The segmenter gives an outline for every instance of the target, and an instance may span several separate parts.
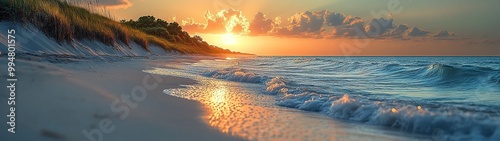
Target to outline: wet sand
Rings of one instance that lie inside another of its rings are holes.
[[[0,132],[0,140],[111,140],[193,140],[243,140],[222,133],[206,124],[202,118],[204,114],[203,106],[197,102],[167,95],[161,92],[165,89],[182,87],[179,85],[187,85],[197,83],[193,79],[170,76],[149,74],[142,71],[151,67],[165,65],[160,60],[155,63],[144,63],[144,61],[102,62],[88,61],[68,63],[69,64],[17,60],[16,66],[18,78],[16,99],[16,134],[7,133],[8,124],[1,124],[0,127],[6,131]],[[7,107],[8,95],[2,94],[0,99],[2,107]],[[0,114],[8,115],[8,108],[0,108]],[[6,64],[6,59],[0,59],[1,64]],[[5,116],[1,116],[2,122],[7,120]],[[2,74],[7,74],[5,69],[1,69]],[[3,80],[2,85],[8,85]],[[8,93],[5,88],[2,93]]]

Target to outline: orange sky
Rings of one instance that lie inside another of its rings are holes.
[[[387,40],[375,39],[319,39],[289,38],[265,36],[254,37],[244,36],[235,36],[235,39],[238,40],[236,44],[226,44],[224,41],[224,35],[218,34],[199,34],[204,39],[213,44],[222,47],[235,51],[242,52],[251,53],[264,56],[349,56],[385,56],[389,55],[394,56],[438,56],[442,55],[447,56],[474,55],[483,55],[496,56],[500,52],[496,51],[485,52],[485,50],[498,50],[498,46],[494,44],[486,45],[479,47],[474,47],[474,44],[470,44],[465,42],[459,42],[443,40],[438,40],[430,42],[424,41]]]
[[[393,55],[397,56],[416,55],[500,55],[500,34],[492,31],[499,31],[500,20],[491,17],[500,11],[491,6],[500,2],[487,2],[478,4],[470,1],[460,0],[444,0],[439,2],[428,0],[414,1],[398,0],[376,1],[353,1],[343,0],[311,2],[307,1],[287,0],[266,1],[262,0],[249,1],[245,0],[195,0],[173,1],[147,0],[104,0],[107,5],[114,7],[109,11],[119,19],[134,19],[146,15],[153,15],[171,22],[175,21],[179,23],[192,35],[199,35],[210,44],[236,51],[261,55],[310,56],[318,55],[323,56],[333,55],[348,56]],[[465,8],[470,10],[456,10]],[[463,15],[468,17],[465,21]]]

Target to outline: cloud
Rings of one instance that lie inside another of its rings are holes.
[[[403,24],[399,25],[394,29],[395,30],[390,31],[389,36],[400,38],[401,37],[408,32],[409,27],[407,26],[409,25]]]
[[[186,20],[182,20],[181,26],[182,25],[183,25],[182,28],[187,31],[190,32],[202,31],[205,27],[205,25],[203,24],[196,23],[193,18],[189,18]]]
[[[203,32],[214,33],[226,33],[226,22],[227,18],[222,14],[223,13],[214,15],[209,12],[211,11],[207,11],[204,16],[207,22],[204,28],[203,27]]]
[[[408,34],[408,36],[414,36],[412,37],[421,36],[427,36],[430,32],[416,27],[412,27],[414,28],[411,28]]]
[[[433,37],[446,37],[455,36],[455,33],[446,31],[447,30],[443,30],[433,35]]]
[[[372,19],[368,25],[366,27],[366,32],[369,37],[376,37],[384,34],[389,32],[389,30],[394,28],[393,21],[393,19],[388,19],[381,18],[377,19]]]
[[[225,33],[230,32],[247,34],[249,32],[248,27],[249,29],[249,23],[246,17],[244,17],[241,11],[232,9],[225,9],[220,11],[215,14],[211,14],[211,12],[207,11],[204,16],[206,23],[196,23],[193,19],[183,20],[182,25],[185,30],[189,32],[206,33]]]
[[[466,40],[465,43],[470,44],[479,44],[492,45],[496,45],[500,44],[500,38],[484,38],[480,39],[476,39]]]
[[[298,13],[289,18],[288,20],[290,23],[288,27],[290,33],[295,34],[301,34],[306,33],[304,34],[311,33],[318,33],[322,31],[321,29],[322,29],[324,22],[323,13],[319,12],[315,12],[305,11],[307,12]]]
[[[433,34],[429,31],[418,27],[410,27],[405,24],[396,24],[395,20],[391,18],[375,18],[366,23],[362,18],[350,15],[347,15],[326,10],[299,12],[287,18],[276,17],[272,18],[267,17],[264,13],[260,12],[256,13],[250,23],[243,15],[241,11],[232,9],[225,9],[213,14],[206,12],[204,17],[207,23],[196,23],[193,19],[183,20],[182,25],[188,32],[209,33],[225,33],[230,32],[253,36],[262,35],[268,36],[287,37],[314,38],[372,38],[381,39],[386,38],[415,39],[429,37],[441,38],[454,36],[454,33],[444,30]]]
[[[333,26],[342,26],[343,30],[339,27],[337,34],[342,34],[345,32],[349,33],[355,24],[348,26],[352,22],[359,22],[359,17],[354,18],[350,17],[346,17],[344,14],[332,12],[327,10],[322,10],[320,11],[308,11],[297,13],[288,18],[288,22],[283,26],[276,26],[280,24],[275,24],[272,31],[270,34],[281,36],[304,37],[320,38],[325,35],[326,31]],[[282,23],[277,21],[274,23]]]
[[[347,16],[343,22],[343,24],[338,26],[335,26],[332,32],[334,38],[335,37],[360,37],[366,33],[364,29],[364,21],[359,17],[357,17]]]
[[[395,29],[394,20],[383,18],[373,19],[366,25],[362,18],[354,16],[333,12],[326,10],[319,11],[309,11],[298,13],[288,18],[288,25],[280,27],[275,27],[270,34],[278,36],[304,37],[317,38],[340,38],[344,37],[349,38],[379,38],[384,37],[390,34],[400,34],[406,31],[407,29],[403,29],[404,25],[398,29]],[[267,22],[272,23],[272,20]]]
[[[111,9],[125,9],[131,6],[132,6],[132,2],[131,2],[128,0],[81,0],[77,2],[75,2],[79,5],[93,5],[102,6]]]
[[[354,17],[354,16],[349,15],[344,19],[343,24],[349,24],[358,23],[363,21],[362,18],[358,17]]]
[[[263,13],[259,12],[254,16],[254,18],[250,24],[249,29],[251,33],[249,34],[254,35],[266,34],[273,29],[273,23],[274,23],[272,19],[268,19]]]
[[[345,15],[344,15],[340,13],[331,12],[325,11],[324,20],[326,25],[331,26],[338,26],[343,24],[345,19],[346,19]]]

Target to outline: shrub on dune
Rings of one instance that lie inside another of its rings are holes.
[[[75,40],[94,40],[105,44],[109,46],[114,47],[116,43],[122,43],[129,46],[131,42],[134,42],[149,52],[149,45],[152,44],[162,47],[165,51],[174,51],[182,53],[199,54],[226,53],[231,53],[230,51],[221,49],[217,47],[209,45],[200,38],[196,38],[190,37],[188,33],[183,30],[177,23],[169,23],[160,19],[157,19],[151,16],[145,16],[140,18],[141,24],[133,26],[123,22],[117,22],[99,14],[91,12],[84,8],[73,5],[66,1],[54,0],[0,0],[0,20],[14,21],[18,23],[29,24],[34,26],[43,32],[48,36],[60,43],[69,43]]]

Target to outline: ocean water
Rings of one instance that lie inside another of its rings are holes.
[[[166,94],[199,101],[205,104],[211,112],[207,116],[208,123],[224,132],[252,140],[500,140],[500,57],[249,57],[245,58],[223,58],[203,60],[199,62],[161,68],[153,68],[145,72],[181,76],[199,80],[199,84],[180,89],[164,90]]]

